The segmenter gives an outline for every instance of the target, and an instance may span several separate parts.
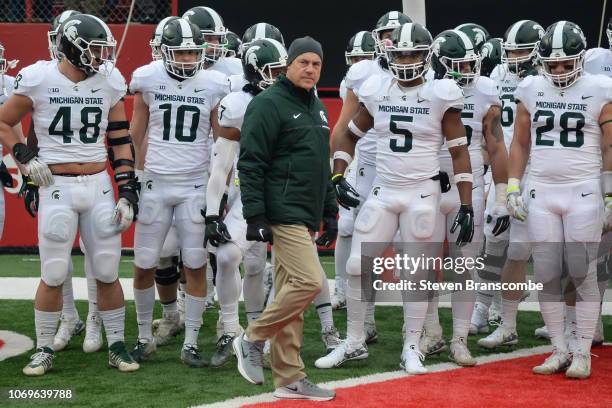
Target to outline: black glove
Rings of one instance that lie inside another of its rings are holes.
[[[339,205],[348,210],[352,207],[357,207],[360,202],[357,198],[359,195],[355,189],[348,183],[342,174],[335,174],[331,179],[335,189],[336,193],[336,197]]]
[[[247,220],[247,228],[246,237],[247,241],[256,241],[273,243],[273,236],[272,231],[265,218],[261,217],[255,217]]]
[[[504,216],[498,217],[495,225],[492,231],[492,232],[494,236],[498,236],[500,235],[508,229],[510,225],[510,218],[509,214]]]
[[[130,180],[126,183],[118,186],[118,194],[119,198],[124,198],[129,201],[132,206],[134,214],[134,220],[136,222],[139,208],[138,206],[139,198],[139,184],[135,178]]]
[[[205,218],[205,222],[206,226],[205,233],[205,242],[208,241],[213,246],[217,247],[221,244],[226,243],[232,239],[228,231],[226,226],[219,216],[209,216]]]
[[[450,231],[453,234],[459,226],[460,230],[456,242],[457,245],[462,246],[472,241],[473,236],[474,232],[474,216],[473,209],[471,205],[464,205],[462,204],[456,216],[453,224]]]
[[[0,181],[5,188],[12,188],[13,186],[13,178],[7,168],[5,164],[1,161],[0,162]]]
[[[324,233],[320,236],[318,238],[315,242],[318,246],[322,246],[327,247],[331,246],[336,239],[338,234],[338,223],[336,217],[324,217],[323,222],[323,229]]]
[[[17,197],[24,198],[25,207],[27,212],[34,218],[37,216],[39,200],[39,187],[35,184],[26,176],[22,176],[22,185]]]

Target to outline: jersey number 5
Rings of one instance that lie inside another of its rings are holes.
[[[399,138],[390,138],[390,150],[394,152],[403,153],[409,152],[412,148],[412,133],[407,129],[398,127],[398,122],[405,122],[409,123],[413,122],[413,116],[395,115],[391,115],[390,120],[390,132],[399,135],[403,135],[404,137],[403,143],[399,144]]]

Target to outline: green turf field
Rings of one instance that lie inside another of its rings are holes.
[[[26,403],[9,403],[0,400],[0,406],[77,406],[98,407],[119,406],[142,407],[180,407],[226,400],[230,398],[273,391],[270,373],[267,372],[266,385],[259,387],[247,383],[237,372],[235,359],[222,368],[191,369],[180,363],[179,355],[182,339],[180,335],[168,346],[159,348],[152,360],[143,363],[139,371],[132,373],[122,373],[108,367],[106,351],[85,355],[81,350],[82,336],[74,339],[65,351],[59,352],[52,372],[40,378],[27,378],[20,371],[29,360],[29,355],[23,355],[0,362],[0,388],[73,389],[76,396],[73,402],[59,404],[54,402]],[[305,329],[302,355],[308,375],[315,382],[331,381],[381,372],[398,370],[401,347],[402,309],[398,307],[378,306],[376,313],[379,341],[370,347],[370,357],[367,361],[351,362],[338,369],[322,370],[314,368],[314,361],[325,353],[319,337],[320,325],[314,308],[310,308],[305,315]],[[0,300],[0,329],[18,332],[34,338],[33,301]],[[33,256],[0,256],[1,276],[38,276],[38,264]],[[533,330],[543,324],[540,314],[535,312],[518,312],[520,347],[531,347],[548,343],[533,337]],[[217,310],[206,311],[199,345],[208,359],[214,351]],[[137,329],[133,302],[127,302],[126,341],[130,347],[135,340]],[[452,332],[450,309],[440,309],[440,319],[447,340]],[[344,336],[346,325],[346,310],[335,313],[334,320]],[[475,344],[479,336],[469,338],[469,344],[474,356],[487,354]],[[446,354],[427,358],[426,365],[448,361]],[[82,319],[86,316],[87,302],[78,300],[77,305]],[[122,263],[122,276],[131,277],[131,262]],[[321,258],[328,273],[333,270],[332,257]],[[612,333],[612,317],[604,317],[605,333]],[[161,317],[161,308],[157,304],[154,317]],[[78,266],[75,276],[83,276],[82,267]],[[82,257],[75,257],[75,265],[82,265]],[[241,320],[244,327],[244,314],[241,306]],[[510,347],[499,351],[511,351]]]

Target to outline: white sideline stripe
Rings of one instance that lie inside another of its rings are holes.
[[[33,300],[40,278],[35,278],[14,277],[10,278],[0,277],[0,299],[23,300]],[[87,300],[87,283],[86,278],[73,278],[74,300]],[[536,292],[532,292],[526,301],[520,302],[519,307],[519,311],[540,311]],[[126,300],[133,300],[133,278],[120,278],[120,282],[122,286]],[[612,315],[612,289],[607,289],[604,299],[602,310],[602,315]],[[450,308],[451,304],[449,300],[450,295],[441,296],[439,303],[439,307],[446,308]],[[402,306],[402,302],[386,302],[384,303],[377,303],[377,306]],[[328,279],[330,293],[334,293],[335,283],[335,279]],[[242,293],[239,300],[243,300]]]
[[[411,376],[402,371],[396,371],[380,373],[319,384],[321,387],[334,389],[346,388],[408,377]],[[506,353],[501,353],[477,357],[476,359],[479,365],[518,358],[547,353],[551,352],[552,346],[539,346],[534,348],[522,349]],[[278,401],[271,392],[257,395],[246,397],[238,397],[216,403],[194,406],[191,408],[229,408],[244,406],[243,405]],[[462,368],[452,363],[438,363],[427,367],[429,373],[449,371]]]

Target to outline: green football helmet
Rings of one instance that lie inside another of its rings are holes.
[[[151,55],[153,60],[162,60],[161,47],[161,39],[164,27],[168,22],[180,18],[175,16],[168,16],[161,20],[157,25],[154,31],[151,39],[149,43],[151,50]]]
[[[180,18],[169,21],[164,27],[161,39],[161,50],[163,62],[166,69],[171,75],[184,79],[193,77],[204,67],[204,40],[199,28],[194,24],[183,18]],[[178,61],[175,54],[182,51],[195,51],[197,57],[195,61],[189,62]]]
[[[48,47],[51,60],[58,59],[57,48],[57,37],[61,24],[66,21],[70,17],[81,13],[75,10],[65,10],[54,18],[49,29],[47,33],[48,43]]]
[[[253,41],[260,39],[267,38],[276,40],[284,46],[285,45],[283,36],[281,32],[278,28],[271,24],[263,22],[254,24],[246,29],[243,35],[241,48],[243,54]]]
[[[455,27],[455,29],[463,32],[469,37],[475,48],[478,53],[481,47],[486,41],[490,39],[490,36],[487,30],[482,26],[478,24],[474,23],[465,23]]]
[[[240,57],[240,50],[242,42],[238,36],[238,35],[231,31],[228,31],[226,36],[227,40],[226,48],[227,48],[225,56],[228,57]]]
[[[522,71],[531,69],[536,63],[535,59],[536,55],[536,47],[545,32],[541,25],[534,21],[530,20],[521,20],[511,25],[505,33],[502,45],[503,51],[501,59],[503,63],[507,64],[509,71],[518,74]],[[508,51],[529,50],[528,54],[518,57],[509,57]]]
[[[399,11],[389,11],[379,18],[377,22],[376,27],[372,32],[376,47],[376,54],[386,58],[386,52],[383,37],[385,32],[389,32],[402,25],[403,24],[412,22],[411,18]]]
[[[360,31],[351,37],[347,46],[345,53],[346,64],[350,66],[353,64],[352,57],[364,57],[369,59],[373,59],[375,55],[375,43],[373,38],[371,32],[365,31]]]
[[[273,39],[264,38],[253,41],[246,50],[242,57],[244,76],[251,86],[262,90],[273,84],[278,74],[279,69],[286,67],[288,57],[287,52],[283,44]]]
[[[555,86],[562,89],[569,87],[581,76],[584,68],[584,61],[587,43],[584,35],[580,27],[574,23],[567,21],[560,21],[549,26],[544,35],[539,42],[537,49],[537,57],[542,64],[543,69],[543,73],[552,83]],[[566,66],[572,65],[568,73],[556,74],[552,72],[551,64],[557,65],[560,63]]]
[[[205,59],[208,64],[213,64],[225,55],[227,40],[226,35],[228,30],[224,25],[223,19],[216,11],[211,8],[202,6],[198,6],[190,9],[183,14],[182,18],[186,19],[197,26],[204,37],[205,43]],[[206,37],[211,37],[216,38],[217,42],[212,42],[206,41]]]
[[[491,38],[483,44],[480,50],[481,62],[481,70],[480,74],[483,76],[489,77],[494,69],[497,65],[501,64],[501,59],[503,51],[502,48],[502,44],[503,40],[500,38]]]
[[[423,25],[416,23],[405,23],[393,30],[390,40],[386,40],[385,47],[390,72],[395,78],[401,81],[410,81],[422,77],[429,67],[429,59],[433,40],[431,34]],[[418,62],[406,63],[400,62],[399,59],[404,57],[416,55],[420,57]]]
[[[435,79],[449,78],[455,80],[459,86],[464,87],[473,84],[480,74],[480,70],[481,62],[479,54],[475,51],[474,46],[469,37],[461,31],[457,30],[446,30],[437,36],[432,45],[431,65],[435,73]],[[469,71],[465,70],[469,67]]]

